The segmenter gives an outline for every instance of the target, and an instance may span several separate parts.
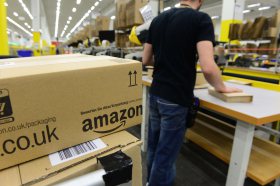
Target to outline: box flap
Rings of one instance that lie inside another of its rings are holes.
[[[106,56],[76,56],[74,57],[69,57],[63,58],[65,57],[53,58],[49,59],[39,58],[38,61],[25,61],[17,62],[17,60],[5,62],[3,60],[0,64],[0,79],[12,78],[17,77],[37,75],[60,72],[72,71],[85,69],[98,68],[114,66],[118,65],[137,64],[137,63],[142,64],[139,62],[131,60],[112,57]]]
[[[96,157],[103,156],[107,153],[111,153],[120,149],[124,150],[127,148],[131,148],[131,146],[139,145],[141,142],[135,137],[126,131],[122,131],[117,133],[106,136],[100,139],[109,146],[103,149],[86,155],[55,166],[52,166],[49,159],[49,155],[26,163],[19,165],[23,185],[36,179],[45,177],[51,179],[54,175],[69,179],[69,175],[76,173],[82,173],[79,171],[88,171],[88,169],[95,170],[97,168],[93,166],[96,165]],[[74,168],[73,165],[77,165]]]
[[[16,166],[6,169],[2,170],[0,173],[1,186],[17,186],[21,185],[21,181],[20,177],[19,168],[18,166]]]

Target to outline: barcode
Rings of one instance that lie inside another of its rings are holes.
[[[63,163],[90,153],[101,149],[106,147],[106,145],[101,139],[97,139],[95,140],[89,141],[72,147],[65,149],[49,155],[49,158],[53,166]]]

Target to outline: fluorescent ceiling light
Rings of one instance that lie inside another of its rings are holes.
[[[25,18],[22,16],[20,16],[19,19],[21,21],[25,21]]]
[[[31,29],[32,32],[34,32],[34,29]]]
[[[100,0],[94,3],[96,4],[93,5],[95,6],[92,6],[84,15],[76,24],[70,31],[66,36],[66,38],[69,38],[72,33],[74,33],[74,32],[83,22],[86,18],[90,15],[91,11],[95,9],[95,7],[99,5],[99,2],[100,1],[100,2],[103,0]],[[69,20],[72,20],[72,17],[69,17]]]
[[[167,10],[171,9],[171,7],[167,7],[163,9],[163,11],[167,11]]]
[[[16,17],[18,17],[18,13],[17,12],[13,12],[13,15]]]
[[[20,25],[16,22],[10,18],[8,17],[7,16],[7,20],[19,28],[30,36],[32,36],[32,34]]]
[[[68,35],[70,36],[82,23],[89,15],[88,12],[77,22],[77,24],[73,27]]]
[[[258,10],[260,11],[270,9],[273,7],[269,6],[263,6],[265,7],[260,7]]]
[[[251,4],[246,7],[251,8],[261,6],[261,3],[257,3],[255,4]]]
[[[29,10],[22,0],[18,0],[21,5],[26,13],[27,13],[31,20],[33,20],[33,17]]]
[[[178,3],[174,5],[176,6],[174,7],[178,7],[176,8],[180,7],[180,3]]]
[[[78,0],[75,2],[79,5],[81,2],[81,0]]]
[[[116,16],[111,16],[111,20],[115,20]]]
[[[243,12],[244,14],[249,13],[252,11],[250,10],[244,10]]]
[[[55,28],[55,38],[57,38],[58,34],[59,19],[60,15],[60,10],[61,0],[58,0],[57,3],[56,15]]]
[[[211,19],[219,19],[219,16],[212,16]]]
[[[72,17],[70,15],[68,19],[71,20],[72,20]]]
[[[77,9],[74,7],[72,10],[72,12],[74,12],[75,13]]]
[[[65,35],[65,30],[62,31],[64,32],[62,32],[60,37],[63,37],[64,33]]]
[[[8,3],[6,2],[5,1],[4,6],[8,7]]]
[[[68,19],[67,24],[70,24],[70,21]]]

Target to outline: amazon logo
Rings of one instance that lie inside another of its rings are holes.
[[[114,111],[109,114],[105,114],[97,116],[83,120],[82,125],[83,123],[82,130],[85,132],[92,131],[96,133],[102,133],[102,134],[114,132],[115,131],[122,127],[125,127],[127,119],[131,119],[138,116],[142,115],[142,105],[138,105],[140,106],[132,107],[125,109],[119,110],[118,112]],[[108,130],[104,129],[104,127],[110,126],[108,125],[113,125],[114,127],[113,128]]]

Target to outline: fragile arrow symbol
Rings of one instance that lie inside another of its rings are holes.
[[[134,74],[135,80],[135,84],[133,85],[137,85],[136,82],[137,71],[135,69]]]
[[[128,86],[131,86],[131,80],[132,72],[130,71],[128,75],[130,76],[130,85]]]

